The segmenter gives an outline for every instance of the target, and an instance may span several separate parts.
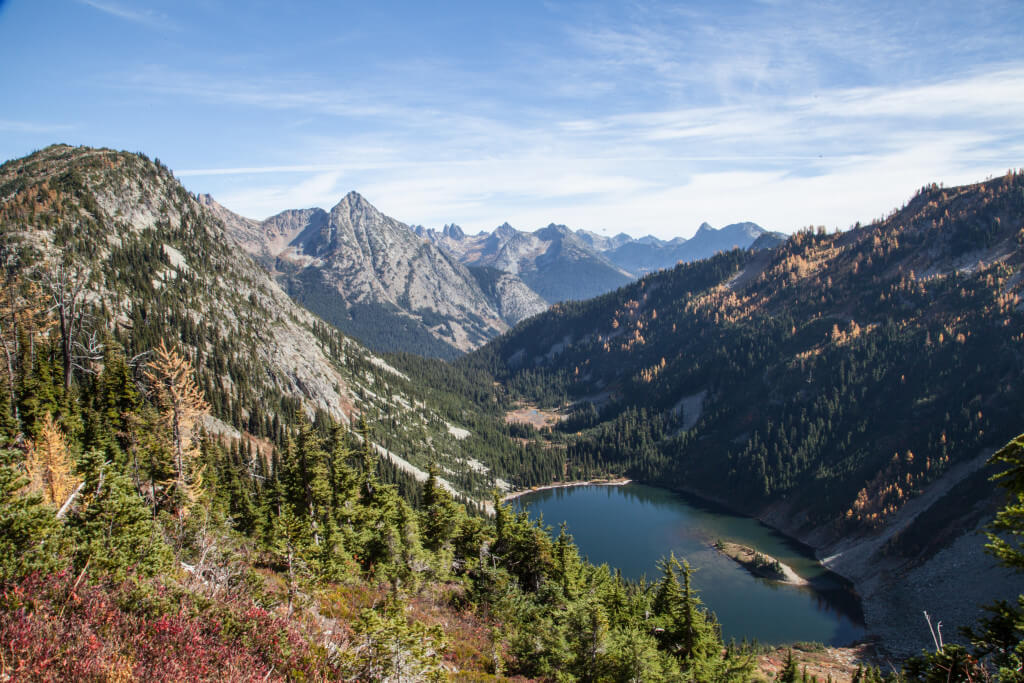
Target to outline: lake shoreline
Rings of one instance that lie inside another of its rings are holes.
[[[579,480],[567,482],[562,482],[535,487],[509,493],[502,498],[502,502],[506,502],[520,497],[525,495],[547,490],[593,485],[594,486],[622,486],[633,482],[633,480],[626,478],[617,478],[615,479],[605,479]]]
[[[719,618],[728,615],[736,638],[751,637],[779,643],[817,640],[843,646],[862,638],[861,607],[841,585],[818,580],[819,564],[813,556],[761,525],[751,515],[737,515],[718,505],[704,506],[695,498],[662,486],[637,485],[635,479],[628,488],[624,479],[554,482],[543,489],[566,488],[561,494],[547,493],[525,499],[532,515],[541,516],[548,522],[565,519],[582,553],[593,562],[621,568],[624,577],[650,579],[652,566],[673,547],[677,557],[690,556],[700,574],[705,603],[713,605]],[[715,538],[736,540],[787,562],[794,571],[810,571],[808,585],[796,586],[777,580],[766,580],[747,570],[738,571],[733,561],[714,559],[718,553],[709,546]],[[777,609],[791,617],[785,625],[767,623],[763,615]],[[599,485],[620,484],[620,488],[599,489]],[[806,597],[809,592],[819,596],[817,601]],[[750,604],[764,606],[752,610]],[[527,491],[514,492],[523,496]]]

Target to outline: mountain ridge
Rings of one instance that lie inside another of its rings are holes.
[[[139,154],[57,145],[0,166],[0,231],[7,278],[38,279],[67,266],[80,273],[90,327],[73,341],[90,348],[107,338],[131,356],[142,357],[163,341],[176,348],[195,365],[198,383],[212,407],[214,420],[206,425],[211,433],[231,434],[265,449],[283,438],[282,426],[301,413],[309,421],[353,426],[362,419],[373,433],[374,446],[391,468],[389,476],[409,489],[414,480],[425,480],[429,461],[445,469],[444,484],[473,504],[486,499],[491,488],[508,488],[507,480],[524,483],[507,453],[522,447],[502,440],[500,423],[447,393],[438,377],[447,371],[435,366],[399,370],[295,302],[231,235],[242,227],[257,228],[257,223],[227,214],[227,219],[242,222],[232,228],[221,217],[226,210],[186,191],[166,167]],[[314,209],[290,214],[274,234],[290,241],[310,227],[301,221],[320,216]],[[325,238],[320,228],[306,234],[311,244]],[[431,372],[431,379],[410,372]]]
[[[897,631],[914,628],[903,622],[889,624],[905,590],[942,607],[966,626],[978,603],[1007,595],[966,596],[955,590],[924,596],[912,585],[924,575],[947,586],[957,585],[958,569],[947,558],[951,547],[970,553],[969,561],[984,562],[982,544],[967,537],[994,508],[998,495],[979,462],[1020,430],[1016,408],[1024,399],[1024,363],[1015,345],[1024,332],[1024,172],[962,187],[927,186],[884,220],[837,234],[805,229],[771,251],[732,251],[656,273],[591,301],[558,305],[458,362],[490,368],[512,399],[560,414],[553,441],[564,444],[570,477],[622,476],[695,493],[761,518],[821,551],[831,567],[856,582],[867,602],[869,627],[914,652],[923,640]],[[1007,584],[993,575],[985,591],[1003,590]]]
[[[427,354],[449,358],[478,346],[526,316],[542,311],[546,305],[528,290],[507,277],[487,296],[467,268],[418,238],[410,228],[380,212],[357,192],[349,192],[327,212],[320,208],[284,211],[261,222],[226,214],[222,206],[219,211],[238,241],[273,273],[295,299],[336,326],[381,350],[417,349]]]

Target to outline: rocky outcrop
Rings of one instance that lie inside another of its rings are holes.
[[[70,257],[89,276],[91,301],[102,303],[117,332],[131,336],[146,328],[149,344],[157,334],[199,359],[216,346],[229,355],[220,361],[251,374],[250,388],[257,396],[283,395],[298,400],[311,414],[318,409],[346,422],[355,408],[348,384],[313,333],[314,316],[294,304],[281,288],[238,249],[222,217],[227,212],[208,197],[192,197],[167,170],[138,155],[56,145],[21,160],[9,162],[0,169],[0,183],[14,192],[0,199],[0,207],[13,213],[0,227],[4,244],[23,261],[47,269]],[[22,217],[13,212],[21,197],[42,192],[53,197],[53,203]],[[210,379],[229,389],[238,381],[226,375]],[[234,232],[255,229],[251,222],[236,224]],[[202,344],[195,342],[198,328],[202,330]]]

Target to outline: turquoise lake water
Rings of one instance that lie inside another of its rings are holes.
[[[748,639],[770,644],[812,641],[844,646],[865,635],[859,602],[845,581],[821,568],[809,550],[752,518],[735,515],[699,500],[659,488],[632,483],[622,486],[580,486],[539,491],[517,498],[514,504],[529,510],[532,517],[540,515],[556,536],[560,522],[565,521],[582,553],[592,562],[620,569],[626,578],[655,580],[660,577],[655,564],[671,551],[697,569],[692,580],[704,605],[718,616],[726,641]],[[758,578],[710,546],[717,539],[728,540],[751,546],[782,561],[812,583],[806,587],[789,586]]]

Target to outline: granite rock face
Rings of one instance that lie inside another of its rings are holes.
[[[336,326],[380,350],[400,350],[449,357],[477,348],[523,318],[546,309],[546,303],[515,279],[505,279],[484,291],[479,280],[466,266],[404,224],[383,214],[359,194],[351,191],[328,212],[319,209],[289,210],[259,222],[237,216],[222,216],[235,238],[256,258],[270,270],[295,299]],[[462,232],[455,225],[447,230],[454,240]]]

